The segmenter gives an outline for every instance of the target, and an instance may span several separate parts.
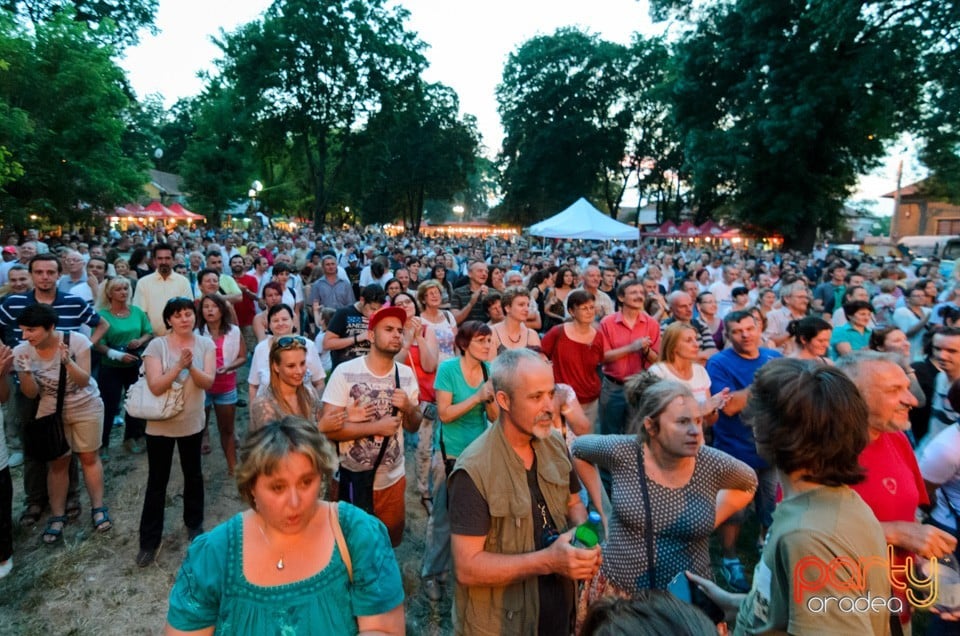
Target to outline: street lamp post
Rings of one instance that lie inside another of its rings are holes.
[[[263,190],[263,184],[258,180],[254,180],[251,185],[250,189],[248,191],[248,196],[250,199],[250,209],[255,222],[255,223],[259,223],[259,218],[255,215],[258,210],[257,201],[259,193]]]

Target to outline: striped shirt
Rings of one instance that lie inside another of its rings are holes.
[[[100,323],[100,317],[85,300],[75,295],[62,293],[58,291],[55,300],[49,305],[57,311],[58,318],[56,327],[58,331],[79,331],[81,326],[85,325],[93,329]],[[37,303],[34,290],[24,294],[14,294],[6,297],[0,305],[0,325],[3,329],[3,340],[9,346],[14,347],[22,340],[22,333],[17,322],[22,311],[27,307]]]
[[[942,431],[959,420],[960,416],[951,406],[948,396],[952,383],[947,374],[941,371],[936,376],[933,395],[931,397],[931,410],[928,431],[918,448],[918,452]]]

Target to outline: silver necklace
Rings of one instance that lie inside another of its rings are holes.
[[[261,524],[255,523],[260,531],[261,535],[272,552],[273,549],[272,545],[267,537],[263,528]],[[281,551],[280,557],[276,563],[276,569],[279,571],[285,569],[284,556]]]

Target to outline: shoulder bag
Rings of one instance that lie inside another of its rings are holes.
[[[453,471],[456,461],[456,457],[451,458],[447,456],[443,434],[443,422],[438,422],[440,429],[439,444],[444,466],[445,474],[448,478]],[[482,429],[486,430],[487,424],[485,406],[481,405],[481,410],[480,414]],[[488,380],[488,372],[482,360],[480,364],[482,373],[483,381],[481,388],[485,385]]]
[[[141,365],[139,379],[128,388],[126,393],[125,408],[126,413],[133,417],[153,421],[161,421],[173,418],[184,410],[183,384],[175,380],[169,389],[161,395],[154,395],[148,386],[145,374],[145,365]],[[164,351],[161,360],[166,355],[167,345],[165,337],[161,337],[160,341]]]
[[[53,413],[34,419],[32,423],[24,428],[24,449],[27,456],[42,461],[52,461],[68,453],[70,449],[66,440],[61,413],[62,413],[66,386],[66,367],[57,351],[57,358],[59,362],[59,379],[58,383],[56,408]],[[63,332],[64,343],[69,347],[70,332]]]
[[[642,444],[637,443],[637,455],[639,476],[643,501],[645,525],[644,534],[648,568],[647,573],[647,581],[649,589],[657,589],[656,584],[656,556],[652,508],[647,477],[644,464]],[[680,578],[688,596],[686,601],[701,610],[716,625],[724,621],[724,611],[696,585],[691,585],[682,571],[674,579]],[[674,590],[668,588],[670,592],[675,593]]]
[[[373,509],[373,500],[374,484],[376,472],[383,460],[392,437],[384,437],[380,445],[379,452],[371,470],[352,471],[341,466],[339,470],[338,499],[352,504],[370,514],[374,514]],[[395,363],[395,388],[400,389],[399,368]],[[395,406],[392,410],[392,415],[396,416],[399,411]]]
[[[350,583],[353,584],[353,577],[352,560],[339,522],[338,505],[336,502],[328,504],[330,526],[333,531],[336,543],[341,554],[341,558],[345,565]]]

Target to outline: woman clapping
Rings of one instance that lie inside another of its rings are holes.
[[[69,450],[66,454],[49,462],[47,479],[51,513],[41,539],[47,544],[57,543],[67,521],[65,512],[68,483],[68,469],[71,451],[78,454],[92,508],[91,515],[96,531],[105,532],[113,526],[103,503],[104,486],[102,465],[97,452],[101,443],[101,429],[103,422],[103,405],[97,384],[90,376],[90,342],[82,333],[70,332],[69,345],[65,342],[66,334],[55,329],[58,318],[57,312],[50,305],[34,304],[24,309],[17,320],[23,334],[23,341],[13,349],[15,367],[22,392],[28,398],[40,398],[36,414],[38,418],[54,413],[57,407],[57,395],[61,366],[66,368],[66,384],[61,415]]]
[[[165,304],[162,316],[169,333],[151,341],[144,353],[145,375],[150,392],[159,397],[170,390],[175,382],[182,385],[184,409],[172,418],[160,421],[147,421],[146,433],[148,460],[148,477],[139,531],[140,550],[136,558],[137,566],[144,567],[154,562],[163,532],[166,495],[175,445],[178,449],[183,479],[183,518],[190,540],[202,534],[204,495],[201,465],[201,444],[204,416],[205,391],[213,385],[216,369],[215,347],[211,339],[194,334],[196,318],[193,300],[176,296]]]

